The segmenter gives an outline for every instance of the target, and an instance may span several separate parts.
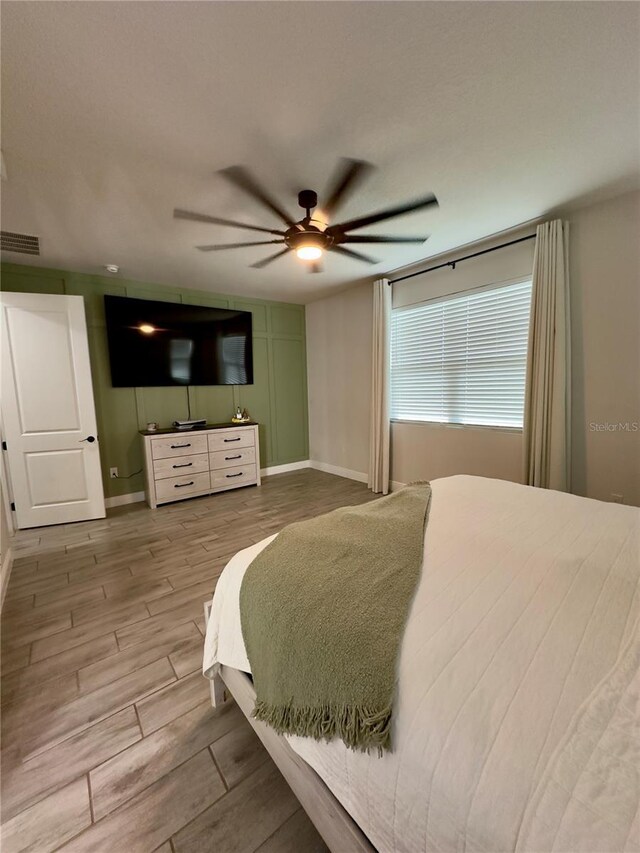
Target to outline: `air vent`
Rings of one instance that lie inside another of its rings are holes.
[[[40,255],[39,237],[5,231],[0,231],[0,249],[4,251],[32,255]]]

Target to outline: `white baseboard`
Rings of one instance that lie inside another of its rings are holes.
[[[310,460],[310,467],[324,472],[354,480],[364,483],[368,483],[368,475],[365,473],[333,465],[315,460]],[[405,486],[405,483],[398,481],[390,481],[390,491],[395,491]]]
[[[145,501],[145,491],[139,491],[141,492],[130,493],[122,495],[111,497],[105,499],[105,507],[110,508]]]
[[[7,590],[13,562],[13,555],[11,547],[9,547],[6,552],[2,560],[1,571],[0,609],[1,610]]]
[[[368,483],[368,474],[337,466],[315,460],[310,460],[310,466],[311,468],[338,476],[358,481],[364,483]]]
[[[261,469],[261,476],[267,476],[299,470],[310,467],[310,460],[304,460],[296,462],[273,466]]]

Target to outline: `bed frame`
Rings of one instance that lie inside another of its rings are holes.
[[[213,708],[221,708],[231,694],[239,707],[258,736],[332,853],[376,853],[375,848],[316,772],[292,749],[285,737],[252,716],[256,698],[253,682],[247,674],[239,670],[222,665],[219,674],[210,681],[211,699]],[[211,605],[209,601],[205,605],[205,617],[208,622]]]

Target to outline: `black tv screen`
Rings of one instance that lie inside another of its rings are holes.
[[[104,296],[112,383],[114,387],[213,385],[244,385],[253,383],[252,334],[252,316],[250,312],[187,305],[106,295]]]

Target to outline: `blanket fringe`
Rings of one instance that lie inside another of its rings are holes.
[[[313,707],[294,707],[290,705],[275,705],[258,700],[255,705],[253,716],[269,725],[281,734],[288,734],[328,741],[338,737],[351,749],[368,753],[374,748],[380,756],[391,749],[391,724],[392,704],[376,710],[349,704],[336,705],[330,704]]]

